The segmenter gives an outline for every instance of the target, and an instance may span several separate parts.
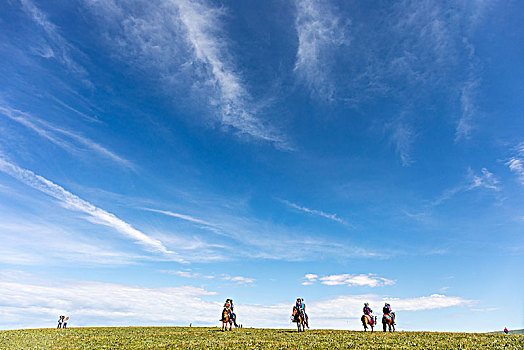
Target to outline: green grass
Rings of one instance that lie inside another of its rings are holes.
[[[514,335],[462,333],[398,332],[394,333],[323,330],[314,330],[299,334],[293,330],[259,329],[236,329],[230,332],[222,332],[219,328],[155,327],[131,327],[127,328],[73,328],[65,330],[49,329],[0,331],[0,349],[227,349],[374,349],[524,349],[524,335]]]

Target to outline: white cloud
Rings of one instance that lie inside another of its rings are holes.
[[[304,277],[310,282],[315,282],[317,279],[317,277],[321,284],[332,286],[338,285],[357,286],[362,286],[375,287],[379,286],[392,285],[396,283],[392,280],[386,279],[387,278],[377,277],[373,274],[364,274],[356,275],[348,274],[330,275],[321,277],[316,276],[316,274],[314,278],[307,278],[312,275],[309,274]]]
[[[76,154],[82,150],[79,146],[86,147],[101,156],[129,169],[134,169],[135,167],[132,163],[90,139],[63,128],[57,127],[49,123],[34,117],[29,114],[7,106],[0,106],[0,113],[12,120],[32,130],[42,137],[46,139],[70,153]]]
[[[23,169],[9,162],[4,159],[0,158],[0,170],[29,186],[50,196],[58,200],[61,205],[68,209],[84,213],[88,215],[88,220],[114,229],[126,237],[131,239],[151,250],[167,254],[173,254],[173,252],[168,251],[162,242],[150,237],[142,232],[136,229],[126,222],[120,219],[113,214],[99,208],[75,195],[56,184],[36,174],[29,170]]]
[[[416,311],[436,309],[458,306],[464,306],[471,305],[474,301],[465,299],[460,297],[456,297],[443,295],[439,294],[431,294],[433,295],[414,298],[384,298],[383,300],[387,301],[399,311]]]
[[[343,45],[349,44],[349,37],[346,31],[346,26],[331,8],[328,3],[315,0],[295,1],[296,7],[296,15],[295,26],[298,38],[298,46],[295,65],[295,71],[301,80],[305,82],[313,94],[323,99],[330,101],[334,98],[335,90],[335,85],[330,76],[331,72],[328,58],[334,48]]]
[[[154,325],[169,324],[186,325],[191,322],[206,325],[216,325],[221,306],[219,302],[206,301],[202,298],[217,295],[202,288],[187,286],[152,288],[90,281],[62,280],[50,282],[24,277],[17,278],[0,276],[0,303],[2,307],[0,322],[2,328],[52,327],[58,315],[65,314],[71,317],[69,326],[140,325]]]
[[[306,281],[302,282],[302,285],[310,285],[314,284],[317,280],[318,279],[318,275],[314,274],[307,274],[304,276],[305,280]]]
[[[347,223],[342,219],[335,214],[329,214],[319,210],[311,209],[310,209],[306,207],[300,206],[294,203],[290,202],[286,200],[282,200],[280,201],[292,208],[311,214],[321,216],[328,219],[347,225]]]
[[[161,272],[177,275],[181,277],[188,278],[196,278],[213,279],[216,277],[212,275],[204,275],[200,273],[194,272],[192,272],[190,268],[185,270],[173,270],[175,271],[169,270],[161,270]]]
[[[234,276],[224,275],[222,279],[225,280],[235,282],[239,284],[253,284],[255,281],[255,279],[241,276]]]
[[[209,326],[219,324],[218,320],[225,296],[219,295],[215,292],[193,286],[159,287],[149,287],[97,282],[93,281],[63,280],[48,281],[20,272],[0,272],[0,304],[4,306],[0,311],[0,328],[31,328],[54,327],[58,315],[65,314],[71,317],[70,326],[123,326],[158,325],[187,325],[191,322],[195,325]],[[359,320],[364,302],[369,302],[372,308],[377,308],[389,301],[398,316],[400,312],[412,312],[451,307],[471,306],[474,302],[463,298],[436,294],[428,296],[408,298],[386,298],[375,295],[344,295],[324,300],[306,300],[311,326],[315,328],[361,329]],[[264,305],[250,304],[235,298],[235,309],[239,322],[248,327],[263,327],[296,328],[289,320],[294,300]],[[424,329],[424,325],[417,325],[417,329]]]

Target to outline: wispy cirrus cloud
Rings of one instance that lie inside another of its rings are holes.
[[[332,80],[330,66],[328,62],[333,49],[340,46],[349,44],[350,40],[349,35],[346,28],[349,22],[344,22],[342,18],[336,15],[329,3],[316,0],[306,0],[304,1],[296,1],[296,12],[295,27],[298,38],[298,45],[294,70],[297,74],[300,80],[304,82],[310,90],[312,95],[319,97],[325,100],[330,101],[334,99],[335,89],[335,84]]]
[[[333,256],[348,256],[368,258],[384,258],[391,255],[369,250],[352,244],[348,242],[340,242],[314,233],[306,234],[282,225],[260,219],[247,212],[245,208],[239,207],[220,209],[222,204],[230,200],[221,199],[216,202],[206,203],[206,208],[191,209],[191,215],[177,213],[172,211],[155,209],[151,210],[143,209],[176,218],[193,224],[197,227],[213,233],[213,237],[208,235],[206,239],[213,240],[219,235],[228,237],[228,244],[224,245],[220,243],[212,244],[202,243],[206,247],[214,251],[219,250],[223,252],[234,248],[236,258],[244,257],[255,259],[286,260],[297,261],[307,260],[326,255]],[[289,247],[301,243],[303,253],[299,254],[289,249]],[[324,213],[328,218],[337,222],[344,221],[336,216]],[[172,242],[171,236],[160,236],[164,242]],[[227,257],[230,261],[234,255],[228,253],[224,255],[219,254],[222,258]],[[193,237],[196,245],[201,243],[197,238]],[[171,243],[176,246],[176,240]]]
[[[478,78],[465,82],[460,92],[461,114],[456,127],[455,141],[469,138],[474,127],[473,126],[474,120],[476,113],[478,113],[475,101],[476,99],[476,92],[480,85]]]
[[[181,277],[194,279],[199,278],[211,280],[212,279],[220,279],[220,280],[233,282],[240,285],[250,285],[254,283],[256,279],[252,278],[243,276],[233,276],[226,274],[222,274],[217,276],[210,274],[205,275],[201,273],[192,271],[191,269],[185,269],[183,270],[161,270],[161,272],[168,273],[174,275],[180,276]]]
[[[392,123],[386,126],[392,130],[391,138],[391,142],[394,143],[396,151],[399,156],[401,160],[401,164],[405,167],[410,166],[414,161],[411,155],[413,143],[416,137],[413,127],[402,118],[399,118]]]
[[[70,226],[65,228],[58,224],[42,220],[42,217],[34,217],[26,214],[21,218],[17,218],[15,213],[7,211],[2,208],[4,212],[0,217],[0,239],[3,243],[0,249],[0,263],[7,264],[40,266],[44,264],[61,266],[65,263],[73,263],[77,266],[120,266],[134,264],[140,261],[148,260],[145,256],[121,251],[105,241],[85,236]]]
[[[468,169],[468,173],[471,183],[467,189],[469,190],[477,188],[484,188],[493,190],[498,191],[500,190],[500,184],[499,186],[500,181],[494,176],[494,174],[489,171],[485,168],[481,168],[481,174],[476,174],[470,169]]]
[[[163,210],[148,208],[141,208],[144,210],[152,212],[158,213],[177,218],[190,222],[203,225],[206,226],[215,227],[216,225],[192,216],[184,214],[172,212],[172,211]]]
[[[335,214],[331,214],[323,212],[323,211],[312,209],[305,207],[299,205],[286,200],[280,200],[281,202],[294,209],[310,214],[320,216],[339,223],[346,225],[348,225],[348,223],[344,220]]]
[[[508,160],[505,164],[510,170],[516,174],[519,182],[524,185],[524,143],[520,143],[515,149],[515,155]]]
[[[377,277],[376,275],[372,274],[361,274],[357,275],[349,274],[341,274],[335,275],[319,276],[315,274],[306,274],[304,277],[306,281],[301,284],[305,285],[309,285],[318,282],[325,285],[332,286],[342,285],[353,286],[363,286],[374,287],[391,285],[395,284],[395,281],[381,277]]]
[[[444,202],[452,198],[456,195],[462,192],[467,192],[476,189],[486,189],[494,191],[501,191],[500,182],[495,175],[485,168],[482,168],[480,174],[475,173],[470,167],[468,170],[466,178],[466,182],[462,184],[452,188],[446,190],[435,200],[430,204],[434,206],[439,205]]]
[[[89,81],[87,70],[73,58],[73,52],[78,54],[79,52],[72,44],[61,35],[58,27],[49,20],[47,15],[42,11],[30,0],[20,0],[22,8],[33,21],[42,28],[46,35],[48,45],[44,44],[42,48],[37,49],[38,54],[42,57],[50,59],[54,58],[62,64],[72,73],[82,78],[82,81],[88,86],[92,88],[93,84]]]
[[[15,122],[35,132],[40,136],[44,138],[68,152],[73,154],[77,154],[82,151],[82,147],[86,148],[101,156],[129,169],[135,169],[135,165],[131,162],[96,142],[86,137],[61,127],[58,127],[33,116],[30,114],[5,105],[0,105],[0,113]]]
[[[58,185],[43,177],[36,174],[29,170],[23,169],[12,163],[0,157],[0,170],[27,185],[56,199],[64,207],[71,210],[87,214],[88,220],[114,229],[124,236],[131,239],[152,251],[173,255],[174,253],[170,251],[158,240],[150,237],[144,233],[136,229],[128,223],[120,219],[115,215],[97,207],[90,203],[82,199]]]
[[[106,34],[119,44],[111,46],[128,63],[140,65],[141,70],[146,69],[155,75],[160,77],[170,91],[175,86],[186,91],[190,86],[200,101],[204,96],[210,110],[217,118],[218,123],[225,129],[231,129],[238,134],[269,142],[282,149],[291,149],[284,136],[257,116],[257,109],[248,91],[247,85],[235,64],[234,56],[229,49],[231,43],[223,27],[223,18],[226,13],[226,7],[216,7],[204,0],[197,1],[177,0],[153,5],[144,0],[138,0],[128,3],[104,2],[85,0],[86,5],[110,28]]]

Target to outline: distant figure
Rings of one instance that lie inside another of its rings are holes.
[[[59,317],[57,329],[63,328],[62,327],[62,325],[64,320],[64,316],[60,315]]]
[[[192,327],[192,323],[190,323],[189,327]]]
[[[504,332],[505,334],[509,334],[509,331],[506,326],[504,329]]]
[[[69,317],[66,317],[64,321],[63,320],[63,324],[62,328],[65,329],[67,328],[67,323],[69,319]]]

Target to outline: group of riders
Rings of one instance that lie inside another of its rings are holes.
[[[382,310],[383,314],[382,322],[383,324],[383,329],[385,333],[387,327],[389,327],[389,331],[394,331],[396,323],[395,320],[395,314],[392,310],[390,304],[386,302]],[[373,328],[377,323],[377,317],[373,315],[373,310],[370,308],[369,303],[365,302],[363,309],[363,315],[361,318],[362,323],[364,327],[364,330],[367,330],[367,326],[368,324],[373,332]]]
[[[306,310],[306,305],[303,298],[297,298],[291,318],[292,322],[303,322],[303,325],[309,329],[308,321],[309,319]],[[238,327],[236,320],[236,315],[234,312],[234,308],[233,299],[228,298],[225,302],[221,320],[222,322],[226,322],[226,317],[230,323],[231,323]],[[373,316],[373,311],[370,307],[368,302],[364,303],[362,320],[365,331],[367,328],[366,323],[373,327],[377,323],[376,316]],[[395,320],[395,314],[392,310],[390,304],[386,302],[382,310],[383,316],[384,332],[386,328],[386,324],[390,325],[390,331],[392,326],[394,330]]]

